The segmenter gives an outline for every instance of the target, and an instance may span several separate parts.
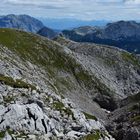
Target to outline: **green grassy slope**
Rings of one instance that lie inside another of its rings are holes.
[[[41,37],[33,34],[24,32],[22,31],[10,29],[0,29],[0,44],[1,44],[9,49],[14,52],[24,60],[22,61],[28,61],[45,69],[49,75],[51,79],[55,79],[54,85],[58,88],[60,92],[62,92],[66,90],[64,89],[70,90],[74,89],[78,86],[76,84],[78,83],[79,86],[84,87],[87,89],[91,90],[94,88],[100,92],[106,94],[108,94],[109,90],[105,85],[100,82],[97,78],[92,76],[88,74],[88,72],[84,70],[82,66],[76,62],[77,61],[65,52],[63,47],[53,41]],[[58,74],[59,72],[68,73],[69,75],[62,77],[64,76]],[[76,83],[75,83],[71,77],[72,77],[78,82]]]

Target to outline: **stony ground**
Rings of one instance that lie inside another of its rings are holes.
[[[109,112],[115,110],[117,113],[117,108],[126,106],[128,104],[121,105],[120,101],[125,99],[130,95],[135,95],[140,89],[140,81],[139,62],[136,57],[124,51],[96,45],[75,43],[67,40],[60,40],[52,41],[45,38],[28,33],[20,31],[8,29],[1,29],[0,32],[0,98],[0,138],[4,140],[35,140],[54,139],[75,140],[79,139],[84,140],[113,140],[113,137],[107,132],[110,132],[115,138],[118,132],[112,131],[108,129],[109,123],[108,118],[114,122],[114,117],[110,118],[111,113]],[[116,129],[114,126],[112,129]],[[119,124],[116,123],[115,126]]]

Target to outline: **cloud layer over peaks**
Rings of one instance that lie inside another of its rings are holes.
[[[37,17],[57,18],[75,18],[87,20],[96,19],[101,19],[118,20],[122,19],[126,20],[133,19],[131,20],[136,19],[138,20],[140,16],[140,0],[50,0],[1,0],[0,8],[0,12],[2,15],[9,14],[28,14]]]

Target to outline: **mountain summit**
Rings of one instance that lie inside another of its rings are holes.
[[[40,21],[30,16],[26,15],[15,15],[11,14],[11,15],[4,16],[0,16],[0,28],[13,28],[20,29],[26,31],[35,33],[40,30],[40,29],[44,27],[43,23]]]

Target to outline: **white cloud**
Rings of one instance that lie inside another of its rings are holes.
[[[1,14],[7,14],[11,13],[18,14],[27,14],[38,17],[42,17],[59,18],[65,18],[72,17],[70,18],[89,19],[110,19],[114,20],[125,19],[139,19],[140,15],[139,11],[140,7],[140,0],[1,0],[0,11]]]
[[[130,4],[140,4],[140,0],[124,0],[125,3]]]

